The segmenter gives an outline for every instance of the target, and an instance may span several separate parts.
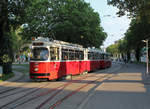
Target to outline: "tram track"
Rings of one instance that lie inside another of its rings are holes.
[[[72,83],[79,81],[81,80],[69,80],[68,82],[55,88],[51,89],[50,88],[47,92],[39,93],[41,94],[36,94],[35,96],[28,99],[18,104],[15,102],[19,101],[25,97],[30,95],[35,92],[41,89],[42,88],[46,88],[44,87],[43,87],[36,89],[33,91],[29,92],[18,98],[8,103],[1,106],[0,105],[0,109],[6,109],[4,108],[9,106],[10,105],[13,105],[13,107],[13,109],[28,102],[29,102],[38,98],[46,95],[58,90],[62,90],[63,89]],[[79,78],[81,79],[85,79],[92,76],[93,75],[95,74],[90,74],[90,75]],[[12,106],[10,106],[11,107],[12,107]]]
[[[22,86],[26,85],[28,83],[25,83],[20,85],[14,86],[16,87],[12,87],[10,86],[14,83],[8,83],[0,86],[6,86],[4,88],[0,89],[1,90],[0,93],[1,94],[7,93],[11,91],[15,90]],[[23,76],[21,76],[18,80],[14,81],[15,83],[18,82],[19,83],[21,79],[22,82],[22,79],[26,78]],[[29,82],[28,80],[27,82]]]
[[[0,96],[0,99],[3,99],[4,97],[8,97],[19,93],[25,92],[34,89],[34,88],[25,88],[25,89],[19,90],[20,88],[22,88],[22,87],[16,87],[16,88],[14,88],[14,91],[17,88],[18,89],[18,91],[16,91],[9,94],[10,91],[9,92],[6,92],[6,94],[2,96]],[[28,85],[28,83],[26,83],[19,86],[25,86]],[[5,93],[5,90],[4,93],[0,93],[0,94],[4,94]],[[48,85],[49,83],[47,84]],[[10,90],[13,91],[13,90]],[[19,89],[18,88],[19,88]],[[8,93],[8,94],[7,94]]]
[[[83,81],[89,77],[98,77],[94,74],[90,74],[83,77],[77,79],[79,80],[70,80],[66,83],[55,88],[51,89],[47,90],[49,91],[39,93],[39,94],[34,95],[34,96],[19,103],[17,103],[17,101],[21,101],[21,99],[32,94],[34,91],[33,92],[29,92],[26,94],[8,103],[4,105],[0,106],[0,109],[5,109],[5,107],[13,107],[13,109],[25,104],[40,97],[46,96],[47,95],[53,92],[55,94],[53,94],[47,99],[36,107],[36,109],[40,109],[41,108],[50,101],[56,96],[63,90],[68,86],[73,83],[79,83]],[[99,80],[107,77],[108,78],[109,78],[109,74],[114,72],[107,72],[105,75],[100,77],[95,80],[90,81],[84,85],[71,92],[62,98],[57,101],[48,108],[52,109],[59,105],[65,100],[69,98],[78,92],[82,89]],[[35,89],[35,92],[39,90],[40,89]]]
[[[32,94],[32,93],[36,92],[42,88],[46,87],[46,85],[47,87],[49,83],[45,84],[44,86],[42,85],[36,88],[35,88],[31,91],[30,91],[23,95],[19,97],[14,100],[7,103],[1,106],[0,105],[0,109],[4,108],[13,103],[20,100],[21,99]],[[18,94],[17,93],[13,93],[13,94],[7,95],[7,97],[10,96],[14,95],[14,94]],[[24,91],[23,90],[23,92],[24,92]]]
[[[47,109],[53,109],[59,105],[65,100],[69,98],[77,93],[82,89],[97,81],[104,78],[107,78],[101,81],[102,82],[103,82],[115,76],[116,75],[118,74],[116,74],[110,75],[110,73],[115,73],[117,71],[112,72],[108,72],[108,74],[107,74],[96,79],[92,81],[90,81],[82,86],[71,92],[65,96],[58,100]],[[57,94],[61,92],[61,90],[59,90],[59,91],[55,93],[43,102],[35,108],[38,109],[40,109],[47,103],[51,100],[53,99],[51,98],[54,98]]]
[[[23,73],[22,72],[20,77],[19,75],[19,78],[15,78],[14,80],[10,80],[10,82],[8,81],[4,81],[4,83],[0,84],[0,86],[2,86],[0,89],[0,95],[3,94],[13,91],[21,87],[21,86],[25,86],[29,84],[27,83],[31,81],[29,79],[28,82],[26,78],[27,76]],[[26,82],[26,83],[19,85],[15,85],[13,84],[20,83],[21,82]],[[21,73],[20,72],[14,70],[12,71],[19,74]],[[12,88],[12,86],[13,86],[13,87]],[[15,87],[14,88],[14,86],[15,86]],[[1,97],[0,96],[0,98],[1,98]]]
[[[95,80],[91,81],[90,81],[82,86],[71,92],[62,98],[58,100],[47,109],[53,109],[59,105],[65,100],[79,92],[80,90],[95,82],[103,78],[104,78],[108,77],[109,79],[108,75],[109,77],[109,74],[106,74],[106,75],[99,78]],[[58,94],[58,92],[60,93],[61,90],[57,92],[55,93],[51,96],[45,101],[38,106],[37,107],[36,109],[40,109],[48,102]]]

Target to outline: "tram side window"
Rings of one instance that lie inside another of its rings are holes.
[[[89,60],[93,60],[94,58],[94,53],[92,52],[88,52],[88,58]]]
[[[55,60],[53,61],[58,60],[59,60],[59,48],[55,47],[50,47],[50,52],[51,60]]]
[[[69,50],[69,60],[75,60],[75,54],[74,50]]]
[[[104,59],[107,59],[107,54],[104,54]]]
[[[105,59],[105,54],[102,54],[102,59]]]
[[[68,50],[69,49],[62,49],[62,60],[68,60],[68,54],[69,56]]]
[[[100,59],[104,59],[103,54],[98,54],[100,55]]]
[[[101,57],[101,55],[102,54],[98,53],[98,59],[101,59],[100,55]]]
[[[95,59],[98,60],[99,58],[99,54],[97,53],[95,53]]]
[[[96,58],[96,53],[93,53],[93,60],[96,60],[97,56]]]
[[[85,52],[81,51],[79,53],[79,59],[82,60],[84,59],[84,53]]]
[[[88,60],[90,60],[90,52],[88,52]]]
[[[76,50],[75,53],[75,60],[79,60],[79,51]]]
[[[92,59],[95,60],[95,53],[92,53]]]
[[[75,53],[75,60],[84,60],[84,53],[85,52],[81,51],[76,50]]]
[[[94,54],[94,60],[96,60],[97,59],[96,54],[95,52]]]

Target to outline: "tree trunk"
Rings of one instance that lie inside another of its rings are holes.
[[[8,16],[7,5],[8,1],[6,0],[2,0],[1,3],[0,12],[1,10],[0,15],[0,42],[1,46],[0,49],[1,53],[0,51],[0,57],[1,57],[4,55],[4,42],[5,44],[4,39],[4,35],[8,30]],[[0,63],[2,63],[3,62],[1,58],[0,58]]]
[[[129,62],[131,58],[130,56],[130,52],[128,50],[127,55],[127,61]]]
[[[2,0],[1,3],[0,11],[3,11],[1,12],[0,13],[0,19],[1,17],[0,22],[0,45],[1,43],[0,52],[0,58],[1,56],[0,61],[0,65],[4,67],[3,68],[4,70],[2,71],[7,71],[2,73],[11,73],[12,71],[12,67],[11,69],[12,62],[10,62],[4,63],[2,58],[4,55],[8,55],[11,60],[12,56],[12,50],[11,39],[9,34],[10,34],[9,22],[8,15],[8,0]]]
[[[140,60],[140,49],[138,47],[136,50],[136,58],[139,63]]]

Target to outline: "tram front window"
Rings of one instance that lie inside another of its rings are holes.
[[[48,50],[47,48],[34,48],[32,51],[33,57],[32,55],[31,60],[45,61],[48,60],[49,55]]]

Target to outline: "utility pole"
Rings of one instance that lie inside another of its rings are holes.
[[[146,73],[148,76],[149,72],[149,62],[148,49],[148,38],[146,41],[147,54],[147,71]]]
[[[149,62],[148,49],[148,39],[144,40],[141,40],[146,43],[146,57],[147,65],[147,69],[146,74],[149,75]]]

